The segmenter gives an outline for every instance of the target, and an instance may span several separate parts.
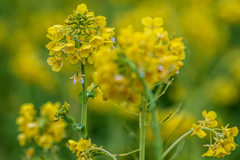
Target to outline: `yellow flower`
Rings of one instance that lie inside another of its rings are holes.
[[[142,20],[142,24],[145,26],[144,31],[146,32],[150,32],[151,34],[151,29],[153,29],[154,33],[158,35],[158,34],[163,33],[161,32],[165,29],[162,27],[161,27],[163,24],[163,19],[159,17],[156,17],[152,19],[151,17],[143,17]]]
[[[88,140],[84,140],[81,138],[78,142],[76,149],[81,152],[86,150],[87,149],[91,146],[91,140],[90,139]]]
[[[101,36],[105,39],[107,39],[114,36],[115,33],[114,32],[113,28],[104,28],[101,32]]]
[[[64,50],[64,52],[68,54],[73,53],[74,53],[75,49],[75,41],[71,40],[67,43],[66,43],[64,47],[65,47]]]
[[[27,155],[27,159],[31,159],[31,158],[35,152],[34,148],[31,147],[27,150],[26,155]]]
[[[72,140],[68,140],[69,145],[70,143],[69,148],[72,152],[73,150],[73,153],[78,150],[76,148],[78,143]]]
[[[153,26],[158,27],[162,26],[163,24],[163,19],[159,17],[155,17],[153,20]]]
[[[222,137],[226,138],[226,139],[231,142],[235,139],[233,138],[236,137],[239,131],[237,127],[227,128],[229,125],[228,123],[225,127],[221,126],[222,130]]]
[[[84,83],[84,81],[82,77],[84,76],[86,76],[80,73],[76,74],[73,74],[75,75],[69,78],[70,79],[74,79],[73,85],[74,84],[75,84],[79,82],[80,83]]]
[[[40,137],[38,140],[38,145],[43,148],[47,148],[45,149],[51,148],[52,143],[53,141],[53,137],[49,134],[46,133],[41,136]]]
[[[77,63],[79,60],[80,57],[77,53],[73,53],[69,55],[68,58],[70,63],[73,64]]]
[[[34,110],[34,105],[31,103],[26,103],[22,105],[21,105],[19,113],[21,115],[29,121],[32,121],[33,120],[33,116],[36,114],[36,110]],[[17,123],[23,123],[20,121],[23,121],[23,119],[20,120],[20,118]]]
[[[60,106],[60,104],[61,103],[57,102],[53,104],[52,102],[48,102],[44,104],[43,104],[41,108],[40,107],[41,115],[46,116],[47,116],[51,121],[56,117],[54,116],[55,114],[58,110]]]
[[[63,62],[60,57],[50,57],[47,59],[47,63],[51,66],[52,66],[52,70],[56,72],[59,72],[60,71],[62,66],[63,66]]]
[[[91,45],[82,45],[80,49],[77,51],[81,51],[80,52],[81,57],[86,58],[90,55],[88,54],[93,51],[93,49]]]
[[[88,12],[87,6],[84,4],[80,4],[79,6],[78,4],[76,11],[82,13]]]
[[[216,147],[216,153],[213,155],[217,157],[217,158],[221,158],[225,156],[226,154],[227,156],[227,152],[226,151],[221,144],[218,144]]]
[[[199,126],[198,126],[195,124],[192,125],[193,131],[192,135],[196,134],[200,137],[198,138],[203,138],[207,135],[201,128],[203,127]]]
[[[25,146],[27,139],[27,137],[25,133],[21,133],[19,134],[18,134],[17,138],[19,141],[20,146]]]
[[[96,19],[95,20],[97,24],[100,28],[104,28],[106,25],[106,17],[102,16],[98,16],[94,18]]]
[[[143,25],[147,27],[152,25],[152,18],[150,17],[143,17],[141,22],[142,22]]]
[[[88,57],[88,59],[87,60],[89,64],[93,64],[94,62],[94,58],[92,54]]]
[[[94,38],[93,36],[89,42],[93,47],[97,47],[103,43],[103,38],[99,36],[94,36]]]
[[[35,122],[31,122],[33,123],[28,123],[26,127],[24,132],[25,132],[28,137],[31,137],[37,134],[38,134],[39,128],[38,129],[38,124]]]
[[[217,115],[214,111],[210,111],[207,113],[205,109],[202,113],[202,114],[205,119],[204,121],[199,121],[199,122],[204,124],[204,127],[216,127],[218,124],[219,123],[215,120],[217,116]]]
[[[201,156],[203,157],[208,156],[209,157],[214,155],[215,154],[215,150],[213,145],[210,145],[208,151]]]

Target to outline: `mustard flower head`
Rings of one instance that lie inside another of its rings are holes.
[[[205,109],[202,113],[202,114],[205,119],[204,121],[198,121],[203,124],[204,127],[215,127],[219,124],[218,123],[215,119],[217,118],[217,114],[213,111],[209,111],[208,114]]]
[[[78,158],[79,159],[83,159],[90,160],[92,157],[92,151],[98,147],[96,145],[91,143],[91,139],[85,140],[81,138],[78,142],[71,140],[68,141],[69,145],[69,149],[74,153],[75,151],[77,152],[76,155]]]
[[[62,121],[54,122],[52,121],[55,117],[54,115],[57,111],[61,103],[57,103],[53,104],[50,102],[45,103],[40,109],[40,115],[36,117],[36,110],[34,110],[34,105],[30,103],[23,104],[20,108],[19,115],[17,118],[16,122],[18,126],[19,133],[17,137],[21,146],[25,146],[27,141],[31,141],[33,140],[39,147],[46,148],[51,148],[52,144],[60,142],[65,136],[65,131],[66,123]]]
[[[113,28],[106,28],[106,17],[102,16],[97,16],[95,17],[93,12],[88,12],[87,6],[84,4],[80,4],[77,8],[72,15],[71,15],[65,20],[63,25],[55,25],[48,28],[47,32],[48,32],[47,36],[51,41],[45,47],[50,51],[48,55],[53,56],[47,59],[48,64],[51,66],[53,71],[58,72],[60,71],[63,65],[63,60],[67,58],[72,65],[80,61],[85,65],[86,61],[90,64],[93,64],[94,60],[93,59],[93,54],[98,50],[99,46],[106,46],[110,48],[113,46],[113,42],[111,41],[111,37],[113,37],[115,33]]]
[[[181,38],[169,38],[168,33],[162,26],[163,22],[162,18],[158,17],[153,18],[149,17],[144,17],[142,20],[144,27],[144,32],[134,32],[132,26],[129,26],[120,30],[119,35],[117,35],[117,44],[114,50],[111,50],[107,47],[101,47],[94,56],[96,72],[94,76],[94,80],[104,92],[107,97],[117,102],[128,101],[128,102],[137,103],[141,100],[141,93],[145,90],[140,79],[131,66],[129,66],[129,61],[135,65],[141,76],[146,82],[151,89],[156,82],[165,82],[172,76],[177,73],[183,64],[182,60],[185,58],[184,45]]]
[[[232,151],[236,149],[237,144],[234,141],[234,139],[237,135],[239,131],[237,127],[228,128],[229,124],[228,123],[225,127],[221,126],[221,128],[216,128],[212,129],[212,127],[216,127],[218,124],[216,120],[217,114],[213,111],[209,111],[208,114],[205,110],[201,113],[205,119],[204,121],[199,121],[200,125],[193,124],[192,129],[193,132],[192,135],[197,134],[200,138],[204,138],[207,134],[202,130],[205,130],[212,133],[210,138],[215,140],[215,141],[212,145],[212,139],[209,144],[205,145],[203,145],[208,147],[208,151],[203,154],[202,157],[208,156],[209,157],[214,157],[221,158],[227,155],[231,154]]]

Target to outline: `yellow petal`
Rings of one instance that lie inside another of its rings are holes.
[[[214,111],[209,111],[207,115],[207,116],[209,120],[213,120],[216,119],[217,115]]]
[[[151,26],[152,22],[152,18],[150,17],[143,17],[141,21],[143,25],[149,27],[147,26]]]
[[[69,57],[69,61],[72,65],[73,64],[77,63],[79,59],[78,58],[75,54],[71,54]]]
[[[47,59],[47,63],[51,66],[53,65],[56,60],[56,58],[54,57],[50,57]]]
[[[215,120],[208,122],[208,127],[216,127],[218,124],[219,123]]]
[[[153,26],[158,27],[162,26],[163,24],[163,19],[159,17],[155,17],[153,20]]]
[[[201,156],[203,157],[208,156],[208,157],[213,156],[215,152],[213,152],[215,151],[211,149],[209,150]]]
[[[85,4],[82,4],[78,5],[78,6],[76,10],[82,13],[87,12],[88,12],[87,6]]]
[[[94,63],[94,59],[93,55],[90,55],[87,60],[89,64],[93,64]]]
[[[231,135],[235,137],[235,135],[236,137],[239,131],[237,127],[236,126],[229,129],[231,129]]]
[[[157,33],[157,35],[162,33],[164,29],[163,27],[157,27],[159,28],[154,28],[153,31],[156,35]]]
[[[205,109],[202,113],[203,117],[206,118],[207,114],[206,110]]]

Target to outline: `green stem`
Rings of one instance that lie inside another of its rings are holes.
[[[163,154],[162,157],[163,158],[175,147],[178,143],[191,133],[192,133],[193,129],[191,129],[191,130],[187,132],[174,142]]]
[[[146,123],[147,107],[147,95],[145,94],[143,94],[142,105],[142,110],[140,120],[140,145],[139,160],[145,160],[145,137],[146,129],[145,125]]]
[[[218,132],[217,132],[213,129],[208,128],[204,127],[203,127],[200,129],[207,130],[213,133],[218,137],[220,137]]]
[[[156,143],[155,146],[155,153],[157,160],[161,160],[162,159],[161,156],[163,152],[162,150],[163,146],[162,140],[160,136],[160,128],[157,121],[156,116],[155,110],[156,102],[154,100],[154,96],[151,90],[148,86],[144,78],[145,76],[139,71],[137,67],[132,61],[128,60],[126,60],[126,61],[131,68],[136,72],[141,81],[144,86],[145,90],[145,94],[146,94],[148,98],[151,103],[150,104],[150,110],[152,117],[151,121],[151,125],[153,132]]]
[[[81,120],[81,124],[86,127],[87,125],[87,100],[86,96],[87,98],[87,93],[86,80],[86,76],[83,76],[84,83],[82,83],[82,107]],[[81,70],[82,74],[86,75],[85,72],[85,67],[81,62]]]
[[[112,154],[111,153],[104,149],[100,148],[93,148],[95,149],[90,149],[88,152],[91,150],[98,150],[103,152],[108,156],[112,158],[113,160],[117,160],[115,156],[117,156]]]
[[[119,156],[126,156],[133,153],[140,151],[142,149],[136,149],[136,150],[126,153],[120,154],[116,154]]]

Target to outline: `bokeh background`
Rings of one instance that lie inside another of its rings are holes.
[[[186,47],[186,58],[183,66],[165,95],[158,102],[160,120],[167,116],[170,111],[176,111],[179,105],[183,101],[181,111],[162,125],[162,136],[167,147],[190,128],[193,122],[195,123],[202,118],[201,113],[204,109],[208,111],[213,110],[217,112],[220,125],[230,123],[230,127],[236,126],[240,127],[240,89],[240,0],[157,0],[146,1],[141,0],[40,0],[0,0],[0,72],[1,76],[0,95],[0,140],[0,160],[16,160],[25,155],[26,148],[20,147],[16,138],[18,134],[16,120],[20,105],[27,102],[34,103],[36,109],[48,101],[57,102],[68,102],[71,106],[71,112],[80,122],[80,105],[77,98],[81,88],[81,84],[75,84],[68,78],[76,73],[77,67],[66,63],[59,73],[53,72],[46,62],[48,51],[44,46],[50,41],[46,38],[47,28],[56,24],[63,24],[64,19],[76,8],[78,4],[85,3],[90,11],[94,11],[96,15],[102,15],[107,17],[107,27],[115,27],[117,34],[120,28],[132,24],[136,31],[142,30],[141,20],[142,16],[161,16],[164,20],[164,27],[168,30],[170,35],[177,37],[182,36]],[[112,153],[124,153],[138,148],[138,118],[120,107],[110,102],[103,101],[101,97],[97,97],[89,101],[88,123],[89,137],[99,146],[103,146]],[[193,159],[197,160],[214,158],[201,158],[202,154],[208,150],[202,145],[209,143],[209,138],[200,139],[196,136],[186,138],[184,146],[177,159]],[[60,159],[78,159],[65,145],[68,139],[78,140],[78,133],[73,132],[68,128],[68,137],[60,144],[61,148],[59,155]],[[152,136],[149,129],[147,135],[147,159],[152,159],[153,155],[152,146]],[[236,160],[240,158],[240,150],[238,146],[237,149],[223,159]],[[87,71],[87,84],[91,84],[91,76],[94,71],[94,67],[89,65]],[[136,158],[137,154],[118,159],[130,160]],[[240,136],[236,137],[236,143],[240,145]],[[111,159],[107,157],[100,157],[100,159]]]

